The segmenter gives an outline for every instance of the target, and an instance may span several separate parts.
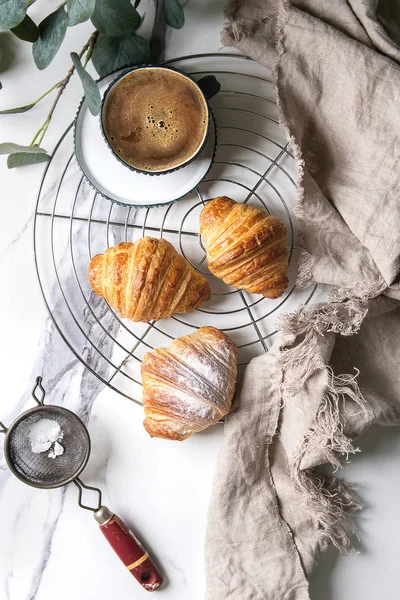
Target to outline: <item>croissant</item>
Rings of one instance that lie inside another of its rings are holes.
[[[144,427],[151,436],[181,441],[217,422],[230,410],[235,389],[237,370],[237,349],[232,340],[225,334],[215,327],[201,327],[197,332],[176,339],[166,348],[158,348],[146,353],[141,368],[143,387],[143,402],[145,413]]]
[[[191,266],[175,249],[167,240],[145,237],[133,243],[126,242],[107,249],[103,254],[94,256],[89,264],[89,281],[95,293],[104,299],[124,317],[136,322],[163,319],[169,317],[174,313],[185,313],[193,310],[211,297],[210,287],[206,279],[194,270]]]
[[[270,216],[262,210],[246,204],[238,203],[226,197],[219,197],[209,201],[203,209],[200,216],[200,232],[206,243],[208,267],[213,274],[228,284],[251,293],[262,294],[268,298],[277,298],[283,294],[288,284],[286,273],[288,265],[288,251],[286,243],[286,226],[279,218]]]

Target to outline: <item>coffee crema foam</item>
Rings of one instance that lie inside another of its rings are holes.
[[[208,107],[200,90],[190,79],[174,71],[160,68],[137,69],[121,79],[109,92],[103,112],[103,125],[109,143],[115,152],[126,162],[136,168],[146,171],[163,171],[179,166],[194,156],[203,143],[208,125]]]

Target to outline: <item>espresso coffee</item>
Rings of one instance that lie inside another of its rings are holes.
[[[208,129],[208,108],[202,92],[192,80],[175,71],[162,68],[152,67],[134,70],[117,82],[107,95],[102,117],[104,130],[109,143],[116,154],[124,161],[135,168],[151,172],[163,171],[175,168],[187,162],[196,154],[203,144]]]

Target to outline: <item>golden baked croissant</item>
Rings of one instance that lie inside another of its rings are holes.
[[[200,219],[200,232],[206,243],[208,267],[211,272],[226,283],[237,288],[243,289],[251,293],[259,293],[268,298],[277,298],[283,294],[288,284],[286,273],[288,265],[288,251],[286,243],[286,226],[279,218],[270,216],[261,209],[234,201],[226,197],[218,197],[208,202],[201,212]]]
[[[181,441],[217,422],[230,410],[235,389],[237,370],[237,349],[232,340],[225,334],[215,327],[201,327],[197,332],[176,339],[166,348],[157,348],[145,354],[141,369],[143,384],[143,403],[146,416],[143,425],[151,436]]]
[[[191,266],[175,249],[167,240],[145,237],[133,243],[126,242],[107,249],[103,254],[94,256],[89,264],[89,281],[96,294],[103,298],[124,317],[136,322],[163,319],[169,317],[174,313],[185,313],[193,310],[211,297],[210,287],[206,279],[194,270]]]

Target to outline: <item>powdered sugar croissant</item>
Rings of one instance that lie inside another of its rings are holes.
[[[225,334],[215,327],[202,327],[195,333],[175,339],[167,348],[158,348],[146,353],[141,368],[143,384],[143,404],[146,416],[143,425],[151,436],[181,441],[217,422],[230,411],[236,384],[237,366],[237,350],[233,341]]]
[[[208,202],[201,212],[200,219],[200,232],[206,243],[206,250],[209,270],[215,275],[231,286],[270,298],[277,298],[283,294],[288,284],[286,273],[288,265],[288,251],[286,241],[286,226],[279,218],[270,216],[262,210],[252,206],[236,202],[226,197],[218,197]]]
[[[103,254],[94,256],[89,264],[89,281],[96,294],[103,298],[124,317],[136,322],[163,319],[175,313],[185,313],[193,310],[211,297],[211,291],[207,280],[193,269],[189,263],[182,257],[167,240],[145,237],[133,243],[121,243],[106,250]]]

